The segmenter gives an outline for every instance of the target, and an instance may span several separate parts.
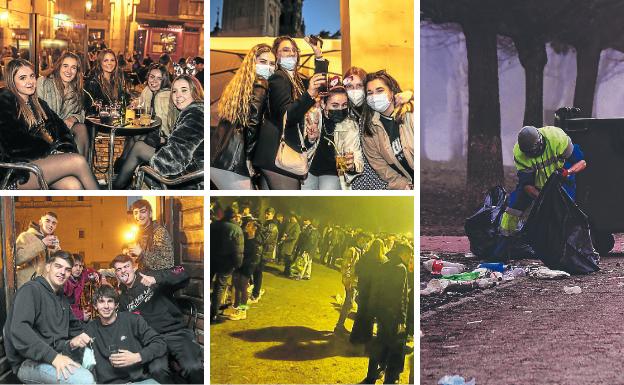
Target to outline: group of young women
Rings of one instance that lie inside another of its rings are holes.
[[[118,64],[116,55],[109,49],[103,49],[98,53],[95,67],[87,74],[80,56],[66,51],[55,64],[52,72],[36,79],[33,64],[23,59],[14,59],[5,66],[3,75],[6,86],[0,92],[0,162],[29,162],[38,165],[46,182],[52,189],[98,189],[99,185],[86,159],[90,147],[95,139],[90,136],[85,116],[97,114],[96,105],[112,105],[122,100],[122,94],[129,102],[131,94],[124,73]],[[152,106],[150,111],[162,120],[162,126],[151,134],[126,141],[123,153],[118,164],[120,169],[113,186],[118,189],[127,188],[136,167],[147,163],[164,176],[174,176],[203,168],[203,90],[197,79],[189,75],[181,75],[172,80],[164,66],[156,64],[149,68],[147,83],[137,102]],[[12,175],[9,185],[13,189],[40,189],[35,176],[26,172],[17,172]],[[0,169],[0,179],[7,175],[7,169]],[[201,183],[189,187],[203,187]]]
[[[414,163],[412,91],[403,92],[395,79],[383,70],[368,74],[359,67],[351,67],[342,77],[327,78],[328,62],[323,58],[320,43],[305,39],[314,51],[315,74],[308,80],[299,73],[300,51],[292,38],[283,36],[275,39],[272,46],[258,44],[251,49],[221,96],[218,107],[219,123],[211,138],[211,183],[218,189],[354,189],[413,189]]]

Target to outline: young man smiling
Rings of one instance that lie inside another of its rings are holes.
[[[139,264],[142,267],[149,270],[159,270],[172,268],[174,264],[173,247],[170,235],[164,227],[152,219],[152,208],[149,201],[142,199],[134,202],[131,207],[134,219],[139,228],[136,243],[128,247],[128,255],[138,258]]]
[[[189,276],[181,266],[157,271],[137,271],[131,258],[126,255],[118,255],[111,263],[121,287],[120,304],[120,309],[141,315],[149,325],[162,335],[167,345],[168,351],[180,364],[182,371],[182,375],[188,383],[203,383],[203,365],[201,359],[201,350],[195,339],[191,330],[187,329],[183,321],[183,314],[171,299],[171,295],[177,290],[188,284]],[[160,368],[163,372],[167,372],[167,368]],[[160,375],[165,378],[168,373]],[[165,381],[165,383],[172,383],[172,381]]]
[[[86,329],[88,335],[92,337],[96,362],[95,369],[98,383],[123,383],[158,384],[155,380],[145,373],[148,368],[155,378],[159,379],[160,370],[167,365],[166,353],[167,347],[163,339],[141,316],[126,312],[118,312],[119,304],[119,296],[113,287],[103,285],[96,290],[93,300],[94,305],[100,317],[90,322]]]
[[[23,285],[18,291],[4,327],[5,347],[8,359],[14,372],[20,380],[26,383],[75,383],[86,384],[95,383],[92,374],[73,359],[80,361],[82,350],[91,340],[88,335],[82,332],[82,324],[72,314],[68,300],[63,294],[63,287],[71,272],[73,261],[71,254],[65,251],[57,251],[47,257],[43,275]]]
[[[17,286],[18,288],[31,279],[40,274],[47,257],[50,253],[60,250],[59,240],[54,233],[58,224],[58,218],[56,213],[50,211],[43,214],[37,222],[32,221],[26,231],[20,233],[16,241],[16,254]]]

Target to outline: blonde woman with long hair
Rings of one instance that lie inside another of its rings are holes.
[[[249,190],[253,187],[250,179],[254,177],[255,171],[251,164],[259,132],[264,120],[265,102],[268,86],[267,80],[274,73],[276,60],[270,46],[263,44],[258,44],[247,53],[240,67],[223,92],[218,107],[219,124],[211,140],[211,180],[219,189],[236,190]]]
[[[0,92],[0,161],[17,162],[31,162],[39,166],[48,185],[54,189],[98,189],[98,184],[84,157],[78,154],[73,136],[63,120],[49,107],[47,103],[36,96],[36,80],[33,64],[23,59],[14,59],[8,63],[4,70],[4,79],[7,85]],[[17,173],[10,182],[10,188],[19,189],[34,189],[41,188],[33,175],[25,173]]]

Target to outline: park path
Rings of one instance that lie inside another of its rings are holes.
[[[315,263],[312,272],[312,280],[296,281],[279,276],[276,265],[270,265],[264,275],[263,287],[267,290],[258,304],[250,305],[247,320],[227,321],[221,324],[210,326],[210,383],[227,384],[301,384],[358,383],[365,377],[368,360],[361,347],[354,347],[348,341],[348,336],[333,336],[333,330],[340,311],[334,297],[337,293],[344,297],[344,291],[339,272]],[[406,358],[406,368],[401,377],[401,383],[408,383],[409,366]],[[353,320],[347,319],[346,328],[351,331]]]

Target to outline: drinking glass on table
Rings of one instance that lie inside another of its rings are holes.
[[[142,106],[141,110],[140,119],[139,121],[141,126],[149,126],[151,122],[151,112],[150,105],[146,103]]]

